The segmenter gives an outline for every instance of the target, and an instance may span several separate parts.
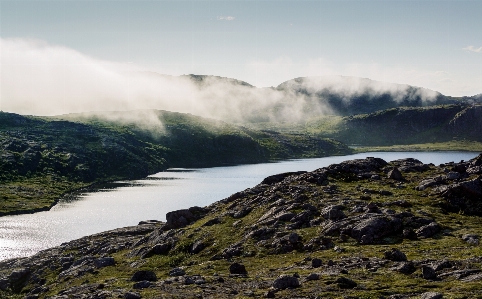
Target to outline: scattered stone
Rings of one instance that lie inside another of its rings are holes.
[[[407,261],[407,258],[405,254],[399,250],[395,248],[393,248],[389,251],[384,252],[384,258],[393,261]]]
[[[273,283],[273,287],[276,289],[280,289],[295,288],[300,287],[299,279],[293,276],[285,275],[280,275]]]
[[[317,258],[315,258],[311,260],[311,264],[313,268],[318,268],[322,266],[322,260]]]
[[[135,281],[137,282],[146,280],[147,281],[157,281],[157,278],[156,274],[152,271],[146,270],[142,270],[134,273],[135,274],[131,277],[131,281]]]
[[[267,298],[273,298],[277,297],[274,295],[276,294],[275,290],[269,290],[265,293],[264,297]]]
[[[474,234],[466,234],[462,236],[462,240],[469,244],[474,245],[479,245],[480,242],[479,237],[478,235]]]
[[[232,263],[229,268],[230,274],[237,274],[246,275],[247,273],[245,266],[239,263]]]
[[[115,265],[115,262],[113,257],[103,257],[94,260],[94,266],[97,268],[101,268],[109,266]]]
[[[394,180],[400,181],[404,180],[402,173],[400,172],[398,168],[394,167],[393,169],[388,172],[387,177]]]
[[[444,296],[440,293],[432,292],[428,292],[421,294],[421,295],[420,299],[442,299],[443,297]]]
[[[321,216],[326,219],[329,220],[337,220],[341,219],[346,218],[346,216],[342,210],[344,209],[344,206],[338,205],[332,205],[325,208],[321,211]]]
[[[416,230],[415,232],[418,238],[427,238],[431,237],[440,231],[440,227],[436,222],[432,222],[432,223],[423,226]]]
[[[320,278],[320,274],[316,273],[312,273],[308,275],[305,279],[306,281],[319,280]]]
[[[173,277],[182,276],[186,274],[186,273],[184,269],[180,268],[174,268],[169,271],[169,276],[175,276]]]
[[[409,262],[402,262],[393,268],[392,269],[398,272],[405,274],[410,274],[416,271],[414,264],[411,261]]]
[[[142,289],[147,288],[151,286],[151,282],[146,280],[142,280],[144,281],[140,281],[134,284],[133,287],[135,289]]]
[[[123,298],[126,299],[141,299],[142,297],[139,293],[133,292],[128,292],[124,294]]]
[[[422,266],[422,277],[425,279],[429,280],[433,280],[437,278],[437,275],[435,271],[432,267],[428,266]]]

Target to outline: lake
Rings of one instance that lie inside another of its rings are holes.
[[[172,169],[152,175],[143,180],[117,182],[106,185],[95,191],[77,194],[62,200],[49,211],[25,215],[0,217],[0,260],[31,255],[41,250],[84,236],[120,227],[135,225],[141,220],[164,220],[167,212],[193,206],[205,206],[224,198],[234,193],[259,184],[265,177],[278,173],[303,170],[310,171],[346,160],[364,158],[368,156],[379,157],[387,161],[410,157],[418,159],[425,163],[439,164],[452,161],[469,160],[479,154],[471,152],[377,152],[342,156],[335,156],[322,158],[291,160],[282,162],[196,169]]]

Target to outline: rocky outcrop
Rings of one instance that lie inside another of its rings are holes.
[[[220,298],[265,296],[271,298],[316,297],[322,291],[334,297],[367,292],[388,298],[418,298],[427,290],[416,285],[423,281],[433,284],[436,291],[449,290],[438,286],[439,281],[464,284],[482,281],[482,258],[466,254],[476,252],[481,232],[477,225],[477,215],[470,217],[440,209],[448,200],[456,197],[465,204],[469,197],[458,198],[461,184],[471,186],[479,177],[466,171],[480,162],[479,157],[470,161],[436,166],[409,159],[399,160],[392,164],[376,158],[348,161],[308,172],[292,173],[247,189],[204,208],[196,207],[170,212],[166,222],[144,221],[134,226],[85,237],[39,253],[31,257],[0,262],[0,294],[25,294],[31,298],[78,298],[87,293],[93,298],[125,297],[194,297]],[[391,286],[386,282],[401,276],[413,292],[401,295],[406,286],[398,287],[399,281]],[[405,179],[397,180],[387,175],[395,166]],[[473,288],[458,284],[457,291],[472,292]],[[432,180],[436,183],[419,189],[421,182]],[[438,190],[442,187],[453,191],[450,196]],[[453,250],[445,245],[451,244],[462,250]],[[462,221],[473,221],[465,227]]]

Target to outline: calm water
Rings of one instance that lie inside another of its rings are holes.
[[[170,211],[193,206],[205,206],[239,191],[254,186],[267,176],[283,172],[304,170],[309,171],[346,160],[374,156],[382,158],[388,161],[409,157],[414,157],[425,163],[439,164],[453,161],[468,160],[475,157],[478,153],[462,152],[437,152],[433,153],[419,152],[400,152],[382,153],[367,153],[345,156],[295,160],[272,163],[196,169],[173,169],[150,176],[146,179],[112,184],[95,192],[90,192],[78,195],[75,200],[63,200],[49,211],[26,215],[0,217],[0,260],[16,257],[31,255],[41,250],[87,235],[125,226],[136,225],[139,221],[151,219],[165,220],[165,214]]]

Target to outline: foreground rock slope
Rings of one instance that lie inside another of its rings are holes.
[[[119,229],[81,238],[41,252],[31,257],[0,262],[0,297],[21,298],[307,298],[482,298],[482,252],[479,242],[482,231],[480,220],[482,213],[482,154],[472,160],[438,165],[424,164],[414,159],[397,160],[390,163],[378,158],[348,161],[309,172],[293,172],[268,177],[259,184],[206,207],[196,207],[167,213],[165,222],[145,221],[136,226]]]

